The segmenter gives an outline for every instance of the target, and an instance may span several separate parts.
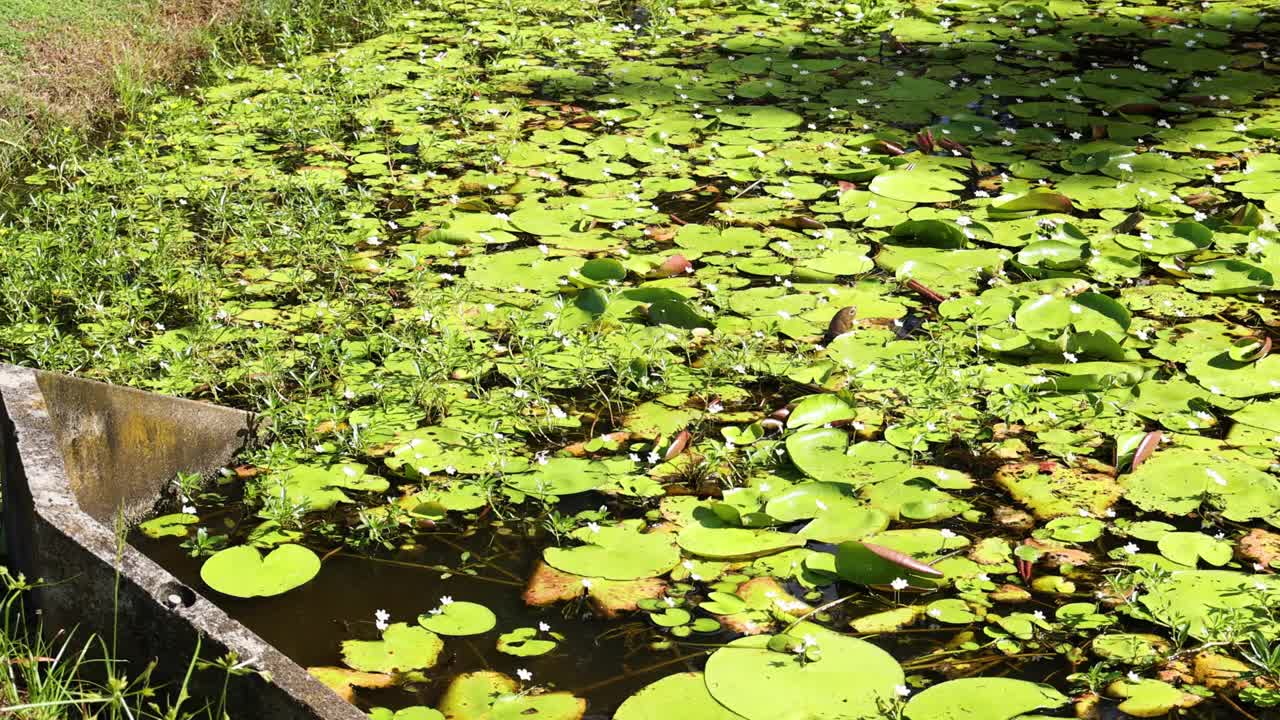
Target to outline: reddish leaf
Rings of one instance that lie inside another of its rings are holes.
[[[864,542],[861,544],[868,550],[879,557],[902,567],[924,575],[936,577],[943,577],[943,572],[904,553],[876,544]]]
[[[1158,447],[1163,437],[1162,431],[1154,431],[1146,434],[1139,443],[1131,464],[1131,469],[1136,470]]]
[[[919,294],[934,302],[940,303],[945,302],[948,298],[940,294],[916,280],[912,279],[907,282],[907,286]]]
[[[930,129],[926,128],[915,136],[915,140],[921,151],[927,154],[933,154],[935,147],[934,138]]]
[[[650,277],[665,278],[692,272],[693,268],[692,264],[682,254],[674,254],[662,262],[650,275]]]
[[[691,434],[686,430],[683,430],[678,433],[666,452],[663,460],[670,460],[684,451],[691,438]]]
[[[884,154],[894,156],[904,155],[907,151],[899,145],[890,141],[880,140],[875,143],[875,147]]]

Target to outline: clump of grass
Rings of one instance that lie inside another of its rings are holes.
[[[24,594],[40,586],[40,582],[32,582],[0,565],[0,717],[26,720],[230,720],[225,708],[230,677],[260,672],[231,652],[216,660],[201,660],[199,638],[180,685],[168,688],[154,680],[155,661],[136,671],[113,653],[114,640],[97,636],[77,637],[75,630],[60,630],[51,636],[29,623],[22,604]],[[190,695],[191,676],[199,670],[222,673],[222,691],[219,697],[199,698]]]
[[[26,166],[53,163],[79,154],[92,136],[113,130],[118,122],[144,110],[159,89],[242,62],[303,56],[324,43],[340,42],[378,32],[392,13],[407,3],[390,0],[108,0],[99,2],[43,0],[20,0],[0,22],[0,192],[11,186]]]

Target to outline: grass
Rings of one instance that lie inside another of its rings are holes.
[[[225,720],[226,682],[233,676],[256,671],[231,656],[212,661],[201,661],[199,641],[179,687],[164,687],[153,680],[154,663],[138,669],[116,658],[112,640],[94,635],[78,637],[74,630],[64,629],[51,636],[28,624],[21,602],[26,592],[40,586],[0,565],[0,717],[31,720]],[[220,698],[194,698],[187,689],[195,671],[222,672],[225,679]]]
[[[75,155],[94,134],[119,129],[121,122],[143,110],[159,88],[170,87],[214,68],[275,54],[286,56],[305,53],[318,42],[360,36],[377,30],[387,14],[403,4],[395,0],[300,0],[0,0],[0,190],[6,187],[25,167]]]
[[[0,0],[0,193],[11,188],[18,172],[35,164],[71,162],[87,150],[96,135],[120,129],[122,123],[142,112],[159,89],[245,62],[305,55],[321,43],[342,41],[377,32],[388,14],[405,3],[389,0]],[[226,717],[221,698],[192,699],[185,685],[161,690],[151,681],[152,668],[127,668],[115,655],[108,640],[62,628],[52,637],[24,624],[20,598],[33,584],[8,572],[0,559],[0,717],[34,720],[73,718],[180,720]],[[193,658],[186,678],[195,670],[222,672],[228,677],[254,671],[232,656],[209,662]]]

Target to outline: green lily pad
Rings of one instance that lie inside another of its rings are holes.
[[[1214,566],[1222,566],[1231,560],[1233,551],[1232,544],[1224,540],[1216,539],[1202,533],[1192,532],[1171,532],[1161,536],[1157,542],[1161,554],[1174,562],[1191,567],[1198,565],[1200,560]]]
[[[745,560],[772,554],[790,548],[804,546],[805,540],[797,535],[761,529],[707,527],[700,525],[692,525],[681,530],[677,536],[680,548],[694,555],[715,560]]]
[[[287,592],[311,580],[321,569],[320,559],[314,552],[300,545],[286,544],[277,547],[264,557],[255,547],[243,545],[221,550],[205,561],[200,570],[201,579],[214,590],[224,594],[242,598],[274,596]]]
[[[1113,682],[1107,689],[1110,694],[1124,699],[1118,706],[1118,710],[1131,716],[1144,718],[1165,716],[1176,709],[1194,706],[1204,700],[1201,696],[1187,693],[1165,682],[1154,679],[1141,679],[1136,682],[1125,680]]]
[[[439,636],[423,628],[402,623],[392,623],[382,634],[382,639],[376,641],[346,640],[342,644],[343,661],[352,668],[368,672],[391,673],[430,668],[436,664],[444,644]]]
[[[646,686],[623,702],[614,715],[614,720],[666,720],[671,717],[674,708],[679,708],[679,716],[688,720],[737,720],[742,717],[717,702],[707,689],[703,674],[699,672],[688,672],[667,676]]]
[[[1238,623],[1254,624],[1266,635],[1272,637],[1280,634],[1280,627],[1271,621],[1266,609],[1259,600],[1264,594],[1280,591],[1280,580],[1271,575],[1256,575],[1226,570],[1173,571],[1168,577],[1150,585],[1137,597],[1159,623],[1170,627],[1183,626],[1191,637],[1211,641],[1217,639],[1224,630],[1218,620],[1223,614],[1235,614]]]
[[[637,523],[627,523],[620,525],[594,528],[581,528],[571,535],[586,544],[570,548],[547,548],[542,555],[548,564],[562,571],[589,577],[601,577],[613,580],[629,580],[659,576],[666,573],[680,562],[680,553],[674,536],[664,533],[640,533]]]
[[[1169,643],[1157,634],[1114,633],[1101,635],[1094,638],[1091,646],[1094,653],[1103,658],[1131,665],[1151,665],[1158,661],[1169,648]]]
[[[430,613],[420,615],[418,621],[421,626],[439,635],[452,636],[462,636],[486,633],[497,625],[497,619],[493,612],[484,606],[474,603],[461,601],[445,604]]]
[[[562,634],[554,632],[541,633],[537,628],[527,627],[522,627],[500,635],[497,642],[497,650],[506,654],[521,657],[529,657],[543,655],[555,649],[564,639]]]
[[[371,709],[369,713],[369,720],[445,720],[445,716],[440,711],[424,706],[413,706],[396,710],[379,707]]]
[[[196,515],[185,513],[177,513],[163,515],[146,521],[138,525],[138,529],[148,537],[155,539],[166,537],[186,537],[189,533],[189,526],[200,523],[200,518]]]
[[[881,707],[893,700],[895,687],[903,683],[904,676],[901,667],[887,652],[868,642],[824,631],[813,638],[821,652],[819,660],[807,660],[793,653],[770,650],[770,636],[756,636],[737,639],[712,654],[705,668],[706,685],[712,697],[731,710],[750,720],[775,720],[786,717],[869,717],[878,715]]]
[[[988,677],[984,678],[964,678],[943,682],[926,689],[909,700],[903,710],[903,716],[909,720],[1006,720],[1038,710],[1058,708],[1068,703],[1069,699],[1050,686],[1017,679]]]
[[[580,720],[586,709],[586,701],[565,692],[535,693],[531,694],[521,693],[516,681],[501,673],[490,671],[478,671],[459,675],[453,680],[439,702],[439,709],[451,720],[528,720],[533,717],[539,720]]]

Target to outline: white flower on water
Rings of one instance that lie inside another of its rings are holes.
[[[375,625],[379,631],[385,631],[389,626],[390,613],[383,609],[379,609],[375,611]]]
[[[909,582],[905,579],[899,577],[894,579],[891,583],[891,587],[896,591],[903,590],[909,586]]]
[[[911,689],[904,685],[898,684],[900,685],[895,685],[894,691],[897,696],[902,697],[908,697],[911,693]]]
[[[1131,542],[1122,547],[1123,551],[1129,555],[1133,555],[1139,552],[1139,548],[1136,544]]]
[[[521,669],[517,669],[516,673],[519,679],[523,682],[530,682],[533,676],[532,672],[524,668],[519,668]]]

